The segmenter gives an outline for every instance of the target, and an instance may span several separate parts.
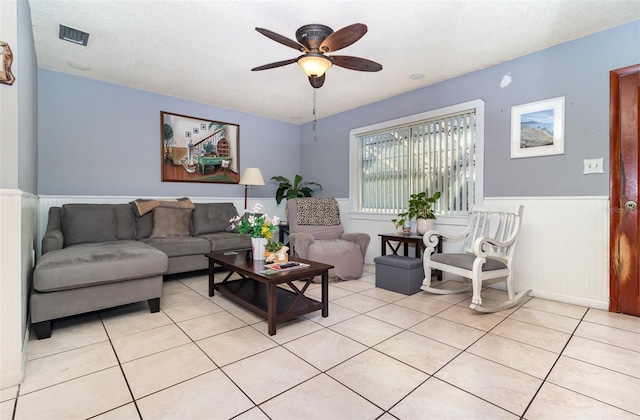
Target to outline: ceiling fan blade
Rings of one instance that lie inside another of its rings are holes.
[[[255,27],[256,31],[273,40],[284,45],[303,52],[309,52],[304,46],[293,40],[284,36],[278,34],[272,31],[262,28]]]
[[[334,65],[352,70],[368,72],[376,72],[382,70],[382,65],[373,61],[357,57],[349,56],[335,56],[330,56],[330,57]]]
[[[352,44],[359,40],[367,31],[367,26],[360,23],[355,23],[330,34],[322,43],[319,49],[323,52],[331,52],[339,50]]]
[[[309,76],[309,81],[313,88],[319,88],[323,86],[325,79],[325,74],[321,75],[323,76]]]
[[[297,62],[297,58],[286,60],[285,60],[268,64],[257,67],[251,69],[251,71],[257,71],[270,69],[279,67],[291,64]]]

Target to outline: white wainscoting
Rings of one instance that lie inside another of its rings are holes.
[[[609,197],[530,197],[510,198],[485,198],[485,205],[524,205],[523,222],[515,259],[515,283],[518,290],[529,288],[534,289],[534,296],[608,310],[609,299]]]
[[[608,310],[609,298],[609,197],[511,197],[506,198],[485,198],[484,204],[500,206],[524,205],[523,223],[515,260],[515,284],[517,290],[532,288],[534,296],[559,301]],[[371,242],[365,261],[370,264],[381,253],[379,234],[396,230],[388,218],[364,218],[354,214],[345,225],[345,230],[365,232],[371,234]],[[436,229],[452,232],[458,231],[465,222],[463,218],[442,217],[436,220]],[[348,203],[346,199],[341,202],[341,213],[348,211]]]
[[[515,282],[517,290],[532,288],[534,296],[602,309],[608,309],[609,293],[608,263],[609,255],[609,197],[509,197],[505,198],[485,198],[484,205],[524,205],[523,224],[515,261]],[[366,263],[373,264],[373,259],[381,254],[381,244],[378,234],[396,231],[389,217],[364,217],[360,215],[350,215],[348,198],[338,199],[344,231],[369,233],[371,242],[365,258]],[[104,197],[76,196],[40,196],[39,203],[38,241],[46,230],[48,207],[69,203],[126,203],[139,198],[177,198],[173,197]],[[436,229],[457,233],[466,223],[464,217],[441,217],[436,222]],[[284,202],[278,207],[273,199],[249,199],[249,209],[257,202],[263,205],[263,211],[270,215],[276,215],[284,220]],[[232,202],[241,213],[244,206],[243,198],[213,197],[189,197],[195,202]]]
[[[34,241],[36,236],[35,225],[38,199],[35,195],[16,189],[0,189],[0,273],[2,284],[0,291],[0,356],[0,389],[19,384],[22,380],[22,374],[27,352],[26,345],[29,333],[27,329],[29,288],[31,284],[32,274]]]

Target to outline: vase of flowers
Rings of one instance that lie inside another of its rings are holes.
[[[262,205],[257,203],[251,211],[245,209],[243,216],[236,216],[230,219],[232,229],[236,229],[240,235],[250,235],[252,242],[252,251],[254,259],[260,260],[264,260],[265,247],[268,240],[272,238],[273,234],[279,223],[279,218],[276,216],[270,218],[267,214],[261,213]]]
[[[266,257],[264,256],[265,252],[265,248],[267,243],[267,238],[257,238],[251,237],[252,247],[252,254],[254,259],[259,260],[265,260]]]

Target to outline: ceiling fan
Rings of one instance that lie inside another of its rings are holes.
[[[325,72],[333,65],[356,71],[375,72],[382,70],[382,66],[374,61],[352,56],[334,55],[330,56],[326,54],[346,47],[358,41],[367,31],[367,25],[356,23],[345,27],[335,32],[327,26],[319,24],[311,24],[300,27],[296,32],[296,38],[298,42],[269,30],[261,28],[254,28],[261,34],[277,42],[305,53],[297,58],[272,63],[253,68],[252,71],[266,70],[291,64],[297,62],[306,73],[312,86],[317,89],[323,85],[325,80]]]

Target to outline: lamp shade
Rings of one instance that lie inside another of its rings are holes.
[[[263,177],[259,168],[246,168],[239,182],[239,184],[245,185],[264,186],[265,184]]]
[[[320,55],[314,55],[310,53],[299,58],[297,62],[306,74],[308,76],[315,76],[319,77],[323,75],[328,69],[332,67],[332,62],[324,56]]]

